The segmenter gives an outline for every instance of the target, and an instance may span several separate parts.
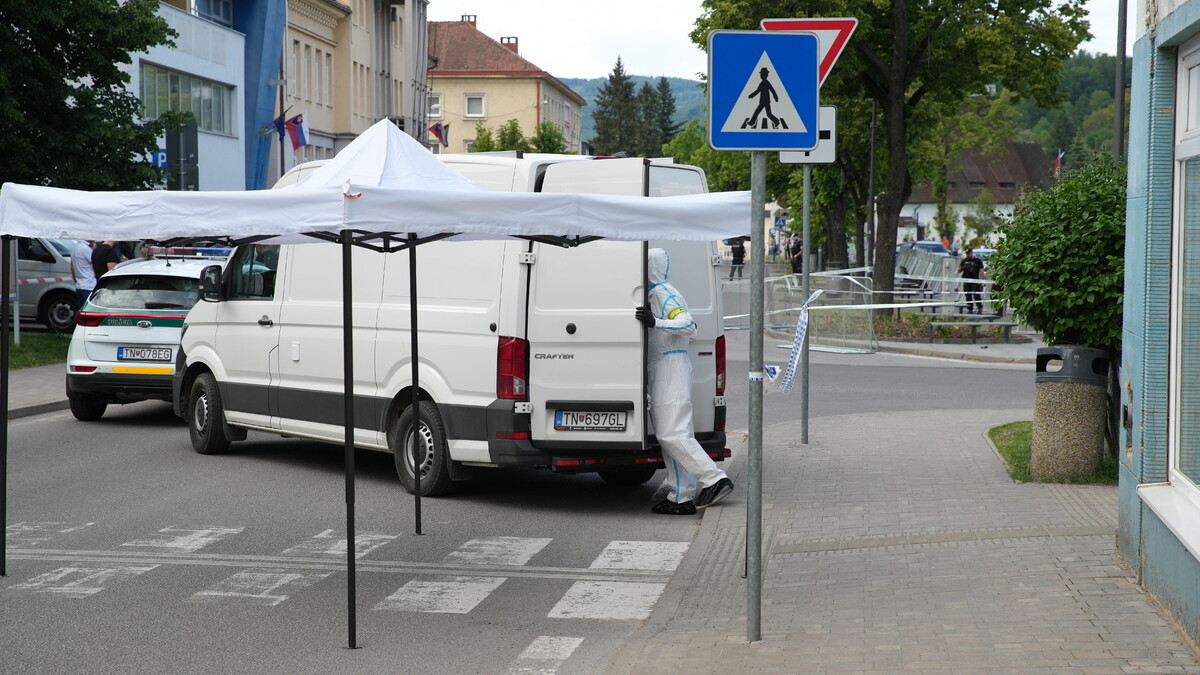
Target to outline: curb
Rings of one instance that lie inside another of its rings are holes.
[[[50,412],[55,412],[69,409],[69,401],[64,400],[32,405],[10,409],[7,416],[10,420],[38,415]]]
[[[968,354],[945,353],[934,349],[918,347],[902,347],[894,343],[886,345],[882,344],[878,346],[878,350],[893,353],[902,353],[923,356],[956,360],[1000,363],[1036,364],[1036,358],[1014,357],[994,356],[987,354],[980,354],[976,355]],[[976,345],[981,349],[986,349],[989,345]]]

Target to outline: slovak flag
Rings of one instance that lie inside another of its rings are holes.
[[[294,150],[310,144],[308,139],[309,133],[305,113],[300,113],[286,121],[285,126]]]
[[[439,140],[443,147],[448,147],[448,135],[446,125],[440,122],[437,122],[429,128],[429,131],[433,133],[435,137]]]
[[[1061,159],[1064,157],[1065,153],[1060,150],[1057,155],[1053,165],[1053,175],[1057,175],[1060,173]]]

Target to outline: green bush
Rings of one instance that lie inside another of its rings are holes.
[[[1012,220],[1001,228],[1004,237],[987,272],[996,283],[994,294],[1008,301],[1018,320],[1042,333],[1047,344],[1075,344],[1116,353],[1120,351],[1122,321],[1126,169],[1102,158],[1094,164],[1080,168],[1058,177],[1050,188],[1024,193],[1015,208]]]

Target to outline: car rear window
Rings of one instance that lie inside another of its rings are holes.
[[[199,280],[183,277],[140,275],[127,276],[105,276],[100,279],[96,290],[88,301],[93,304],[112,309],[190,309],[199,299]]]

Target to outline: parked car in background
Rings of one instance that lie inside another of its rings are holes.
[[[69,333],[74,327],[77,299],[71,268],[71,251],[76,242],[68,239],[38,238],[22,238],[17,238],[18,270],[18,285],[17,289],[20,317],[44,324],[49,330],[60,333]]]
[[[227,249],[191,249],[181,248],[147,259],[127,261],[102,276],[93,292],[79,311],[68,354],[66,388],[71,411],[78,420],[99,420],[110,403],[121,404],[153,399],[170,400],[174,370],[184,319],[199,297],[199,280],[201,269],[227,258]]]
[[[897,248],[898,250],[915,248],[921,250],[934,254],[935,255],[948,256],[951,254],[942,243],[937,241],[916,241],[914,242],[908,242],[900,244]]]

